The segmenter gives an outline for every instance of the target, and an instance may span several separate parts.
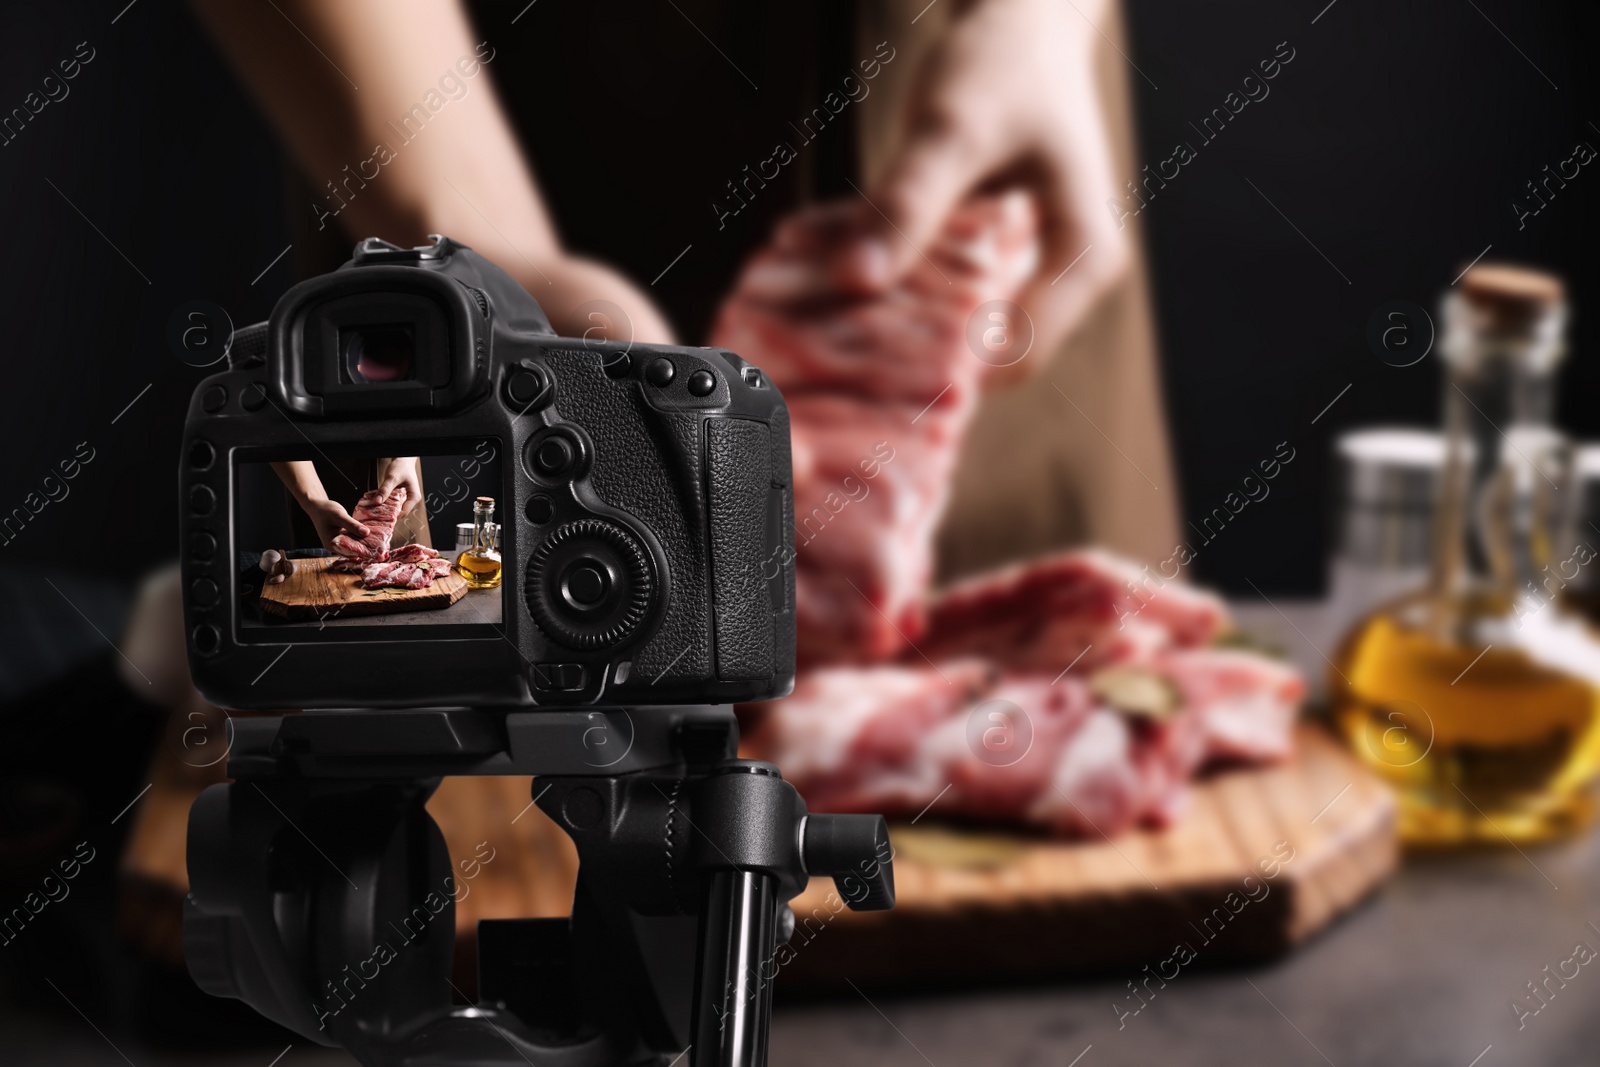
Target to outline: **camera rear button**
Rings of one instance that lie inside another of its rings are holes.
[[[525,506],[525,513],[529,521],[535,524],[546,524],[554,517],[554,503],[548,496],[537,495],[530,498]]]
[[[707,370],[698,370],[689,377],[687,385],[690,394],[697,397],[704,397],[713,392],[716,386],[716,379],[713,373]]]
[[[246,386],[241,395],[241,404],[246,411],[255,411],[261,409],[267,401],[266,387],[264,383],[258,382],[253,382]]]
[[[548,379],[543,373],[536,369],[523,367],[513,371],[505,381],[505,395],[513,406],[522,409],[529,408],[546,399],[550,387]]]
[[[565,438],[553,435],[544,440],[535,451],[534,462],[540,472],[549,476],[557,476],[569,468],[575,457],[572,445]]]
[[[189,545],[191,558],[197,561],[207,561],[213,558],[218,546],[215,536],[207,532],[202,531],[191,535]]]
[[[668,386],[675,378],[675,366],[669,358],[659,357],[649,364],[645,372],[645,378],[650,384],[659,388]]]
[[[216,582],[208,578],[200,578],[193,581],[190,586],[191,602],[197,607],[203,609],[210,609],[218,603],[220,596],[220,591]]]
[[[197,626],[192,630],[191,637],[195,649],[203,655],[212,655],[219,651],[222,643],[222,633],[217,627],[211,624],[202,624]]]
[[[215,413],[226,405],[228,394],[226,388],[220,385],[214,385],[205,390],[202,396],[202,408],[209,413]]]

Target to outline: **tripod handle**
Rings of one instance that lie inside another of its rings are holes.
[[[804,820],[802,852],[804,864],[809,874],[832,876],[839,895],[853,911],[876,911],[893,909],[895,899],[892,859],[893,853],[886,820],[880,815],[852,814],[808,814]]]

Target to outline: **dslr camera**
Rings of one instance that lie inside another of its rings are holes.
[[[787,407],[761,371],[728,351],[556,336],[536,301],[509,276],[461,244],[442,237],[412,250],[369,238],[344,267],[287,291],[268,322],[233,333],[227,370],[200,382],[188,413],[181,465],[185,631],[193,680],[214,704],[302,712],[230,718],[227,777],[197,797],[189,812],[184,940],[189,973],[205,993],[239,1000],[310,1041],[343,1047],[368,1067],[673,1066],[690,1048],[689,1067],[764,1067],[777,953],[795,926],[789,902],[815,877],[829,877],[852,910],[893,907],[892,847],[881,816],[811,812],[774,765],[737,758],[738,722],[728,704],[783,696],[794,684],[793,508]],[[452,980],[461,879],[426,803],[443,776],[531,775],[531,802],[572,839],[580,860],[570,916],[482,920],[476,926],[477,1001],[465,1007]],[[396,458],[410,460],[405,497],[373,495]],[[277,548],[295,565],[283,582],[269,582],[256,561]],[[459,560],[452,550],[465,526],[472,544]]]
[[[782,397],[758,369],[727,350],[556,336],[536,300],[510,276],[462,244],[437,236],[431,245],[408,249],[367,238],[342,268],[289,289],[266,324],[236,333],[227,370],[200,383],[189,408],[181,468],[185,623],[194,680],[210,701],[232,708],[700,704],[770,699],[790,691],[794,668],[793,568],[771,565],[793,555],[788,413]],[[262,574],[238,563],[241,554],[281,547],[294,512],[272,466],[308,460],[320,471],[328,496],[352,508],[384,457],[421,457],[423,497],[403,523],[426,525],[445,562],[477,496],[494,498],[503,579],[495,589],[476,589],[438,609],[371,613],[392,590],[364,591],[283,616],[261,611]]]

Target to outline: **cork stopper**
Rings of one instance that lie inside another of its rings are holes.
[[[474,501],[474,505],[478,508],[487,508],[492,509],[495,504],[495,498],[487,496],[477,496]]]
[[[1565,286],[1560,278],[1548,272],[1508,264],[1480,263],[1469,268],[1456,285],[1463,298],[1474,310],[1480,328],[1492,333],[1501,334],[1525,331],[1549,314],[1563,307],[1565,300]]]

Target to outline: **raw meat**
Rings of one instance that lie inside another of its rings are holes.
[[[790,408],[794,447],[798,656],[802,664],[875,661],[893,654],[922,631],[921,598],[931,579],[933,534],[945,504],[960,441],[973,412],[980,375],[988,368],[968,344],[969,320],[982,302],[1011,296],[1031,272],[1037,255],[1035,222],[1025,197],[976,199],[957,212],[946,231],[896,289],[876,297],[854,297],[826,288],[824,266],[835,246],[827,222],[840,214],[837,207],[819,209],[820,223],[803,221],[783,228],[774,244],[756,255],[719,317],[712,339],[761,367],[783,391]]]
[[[942,818],[1037,826],[1065,836],[1111,835],[1135,825],[1166,826],[1184,810],[1190,780],[1210,763],[1274,760],[1289,754],[1292,724],[1306,686],[1293,669],[1253,652],[1209,646],[1229,622],[1215,597],[1172,584],[1138,595],[1129,583],[1143,572],[1106,553],[1076,551],[964,584],[935,601],[921,648],[931,659],[909,652],[896,664],[816,669],[802,676],[789,699],[744,710],[748,750],[779,765],[816,811],[879,811],[892,816],[914,817],[933,804]]]
[[[446,561],[439,559],[429,559],[414,563],[392,560],[369,564],[362,570],[362,583],[368,589],[391,587],[415,589],[430,587],[436,577],[448,571],[451,565]]]
[[[1285,757],[1289,754],[1291,729],[1296,711],[1306,692],[1306,681],[1292,667],[1246,650],[1203,649],[1170,652],[1156,660],[1159,668],[1181,690],[1185,703],[1201,709],[1205,761],[1235,760],[1252,761]]]
[[[335,550],[344,555],[372,560],[386,559],[395,525],[399,518],[406,499],[406,488],[398,486],[386,500],[375,490],[367,492],[359,499],[352,517],[366,528],[366,535],[359,540],[342,533],[335,536],[332,543]]]
[[[350,555],[337,557],[326,568],[329,572],[361,574],[373,563],[391,562],[402,563],[420,563],[439,558],[440,553],[436,549],[416,543],[411,543],[388,552],[382,557]]]
[[[368,492],[358,501],[353,517],[367,528],[366,536],[358,540],[341,533],[334,538],[333,545],[342,555],[327,566],[329,572],[360,574],[366,589],[400,587],[413,589],[430,587],[435,577],[449,569],[449,563],[438,558],[440,553],[431,547],[413,543],[401,546],[391,552],[390,545],[394,527],[401,513],[406,497],[405,487],[399,487],[384,501],[375,490]]]
[[[407,563],[419,563],[438,558],[440,554],[438,550],[431,547],[415,543],[409,543],[389,552],[386,559]]]
[[[928,610],[928,636],[917,645],[932,660],[970,655],[987,656],[1009,669],[1056,673],[1075,663],[1084,672],[1117,662],[1140,660],[1164,647],[1191,648],[1209,644],[1226,626],[1226,610],[1219,598],[1177,581],[1165,581],[1147,569],[1100,550],[1078,550],[1040,559],[957,585],[933,600]]]
[[[995,671],[984,663],[947,663],[942,669],[886,667],[866,668],[841,667],[816,669],[801,676],[791,697],[777,704],[751,706],[745,712],[745,742],[765,758],[781,758],[784,776],[805,786],[808,803],[817,810],[847,811],[868,809],[862,805],[876,798],[897,798],[890,805],[900,811],[928,800],[944,783],[934,782],[916,760],[925,735],[993,686]]]

